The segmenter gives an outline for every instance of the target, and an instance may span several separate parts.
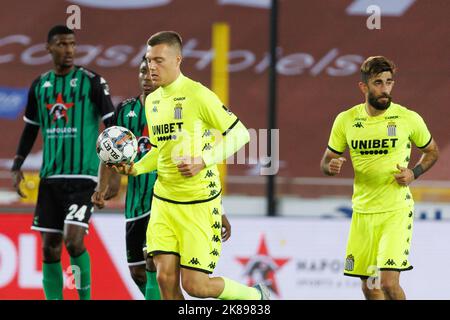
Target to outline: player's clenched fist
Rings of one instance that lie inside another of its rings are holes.
[[[341,158],[335,158],[330,160],[329,165],[329,172],[331,175],[335,175],[340,173],[341,168],[343,164],[346,160],[344,157],[339,157]]]
[[[118,173],[124,175],[130,175],[135,176],[137,172],[136,171],[133,166],[135,164],[132,162],[129,164],[123,163],[111,165],[108,165],[108,167],[112,168]]]

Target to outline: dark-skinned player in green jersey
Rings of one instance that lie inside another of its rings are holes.
[[[39,76],[31,85],[24,117],[25,125],[14,160],[12,170],[13,184],[20,196],[24,196],[20,188],[20,183],[24,178],[20,167],[31,150],[40,127],[43,139],[43,162],[40,172],[40,180],[37,203],[33,220],[32,229],[40,232],[42,237],[43,275],[43,287],[46,299],[63,299],[63,274],[60,260],[63,242],[69,254],[72,270],[78,270],[74,274],[80,299],[90,299],[91,295],[90,256],[84,244],[84,237],[87,231],[93,207],[91,197],[96,185],[99,159],[96,155],[95,137],[98,135],[100,119],[107,127],[112,123],[114,112],[107,83],[101,76],[87,69],[74,65],[76,42],[74,32],[65,26],[55,26],[49,32],[47,38],[47,49],[53,60],[53,69]]]

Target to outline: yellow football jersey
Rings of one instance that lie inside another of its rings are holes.
[[[357,105],[339,114],[334,121],[328,144],[328,148],[335,153],[342,154],[348,146],[354,170],[354,190],[352,199],[354,211],[361,213],[378,213],[394,211],[413,205],[413,200],[409,187],[399,185],[394,178],[394,174],[398,173],[397,164],[403,167],[407,167],[410,160],[411,150],[411,142],[420,148],[424,148],[430,143],[432,138],[422,117],[415,112],[392,102],[390,106],[381,116],[372,117],[367,114],[364,103]]]
[[[216,141],[224,135],[239,122],[238,118],[224,106],[216,94],[201,84],[190,79],[181,74],[178,78],[168,86],[159,88],[147,96],[145,104],[146,117],[149,124],[149,135],[151,144],[157,147],[159,152],[157,163],[157,179],[154,189],[154,195],[159,199],[177,203],[196,203],[210,200],[217,197],[221,191],[221,187],[218,170],[215,164],[207,167],[193,177],[183,177],[176,166],[180,157],[197,157],[212,149]]]

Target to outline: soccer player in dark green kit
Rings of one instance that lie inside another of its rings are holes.
[[[147,300],[160,300],[159,288],[156,279],[156,270],[151,259],[146,260],[147,255],[145,250],[146,230],[150,215],[154,184],[157,176],[156,171],[137,177],[128,176],[128,183],[125,208],[126,230],[126,241],[127,259],[131,276]],[[144,110],[144,103],[146,96],[154,90],[149,75],[145,57],[144,56],[139,67],[139,83],[141,92],[139,96],[130,98],[123,101],[117,107],[114,118],[115,125],[125,127],[132,131],[138,140],[138,153],[135,159],[140,159],[152,148],[148,136],[148,128]],[[120,184],[120,175],[100,164],[99,182],[95,192],[92,197],[92,201],[96,207],[102,209],[105,205],[105,201],[116,195]]]
[[[21,167],[25,159],[31,150],[40,127],[43,139],[43,162],[40,173],[39,193],[32,226],[33,230],[41,231],[43,246],[43,286],[46,299],[63,299],[63,274],[60,260],[63,241],[69,254],[76,285],[81,300],[89,300],[91,296],[90,256],[84,245],[84,237],[87,232],[89,220],[93,209],[91,197],[96,185],[99,160],[96,155],[95,138],[98,134],[100,118],[107,127],[112,123],[114,112],[107,83],[101,76],[87,69],[74,65],[76,44],[74,32],[65,26],[60,25],[50,29],[47,39],[47,49],[53,60],[54,68],[34,80],[30,88],[24,117],[25,125],[13,164],[12,171],[13,184],[20,196],[24,196],[19,186],[23,178]]]

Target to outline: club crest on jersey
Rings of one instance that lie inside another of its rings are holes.
[[[182,119],[182,107],[181,103],[177,103],[174,109],[174,119],[178,119],[176,120]]]
[[[76,87],[77,85],[77,80],[79,79],[75,78],[73,79],[71,79],[70,84],[71,87]]]
[[[158,112],[157,106],[155,105],[154,104],[152,111],[153,112],[155,113]]]
[[[396,136],[396,126],[395,122],[389,122],[387,126],[387,130],[388,136]]]
[[[147,153],[151,148],[149,137],[145,136],[141,136],[138,140],[138,155],[141,155]]]
[[[67,110],[72,107],[73,107],[74,103],[65,103],[63,100],[62,95],[60,92],[57,97],[56,102],[53,104],[47,104],[47,108],[49,111],[50,115],[54,115],[52,121],[55,122],[60,119],[63,118],[67,124],[68,121]]]

